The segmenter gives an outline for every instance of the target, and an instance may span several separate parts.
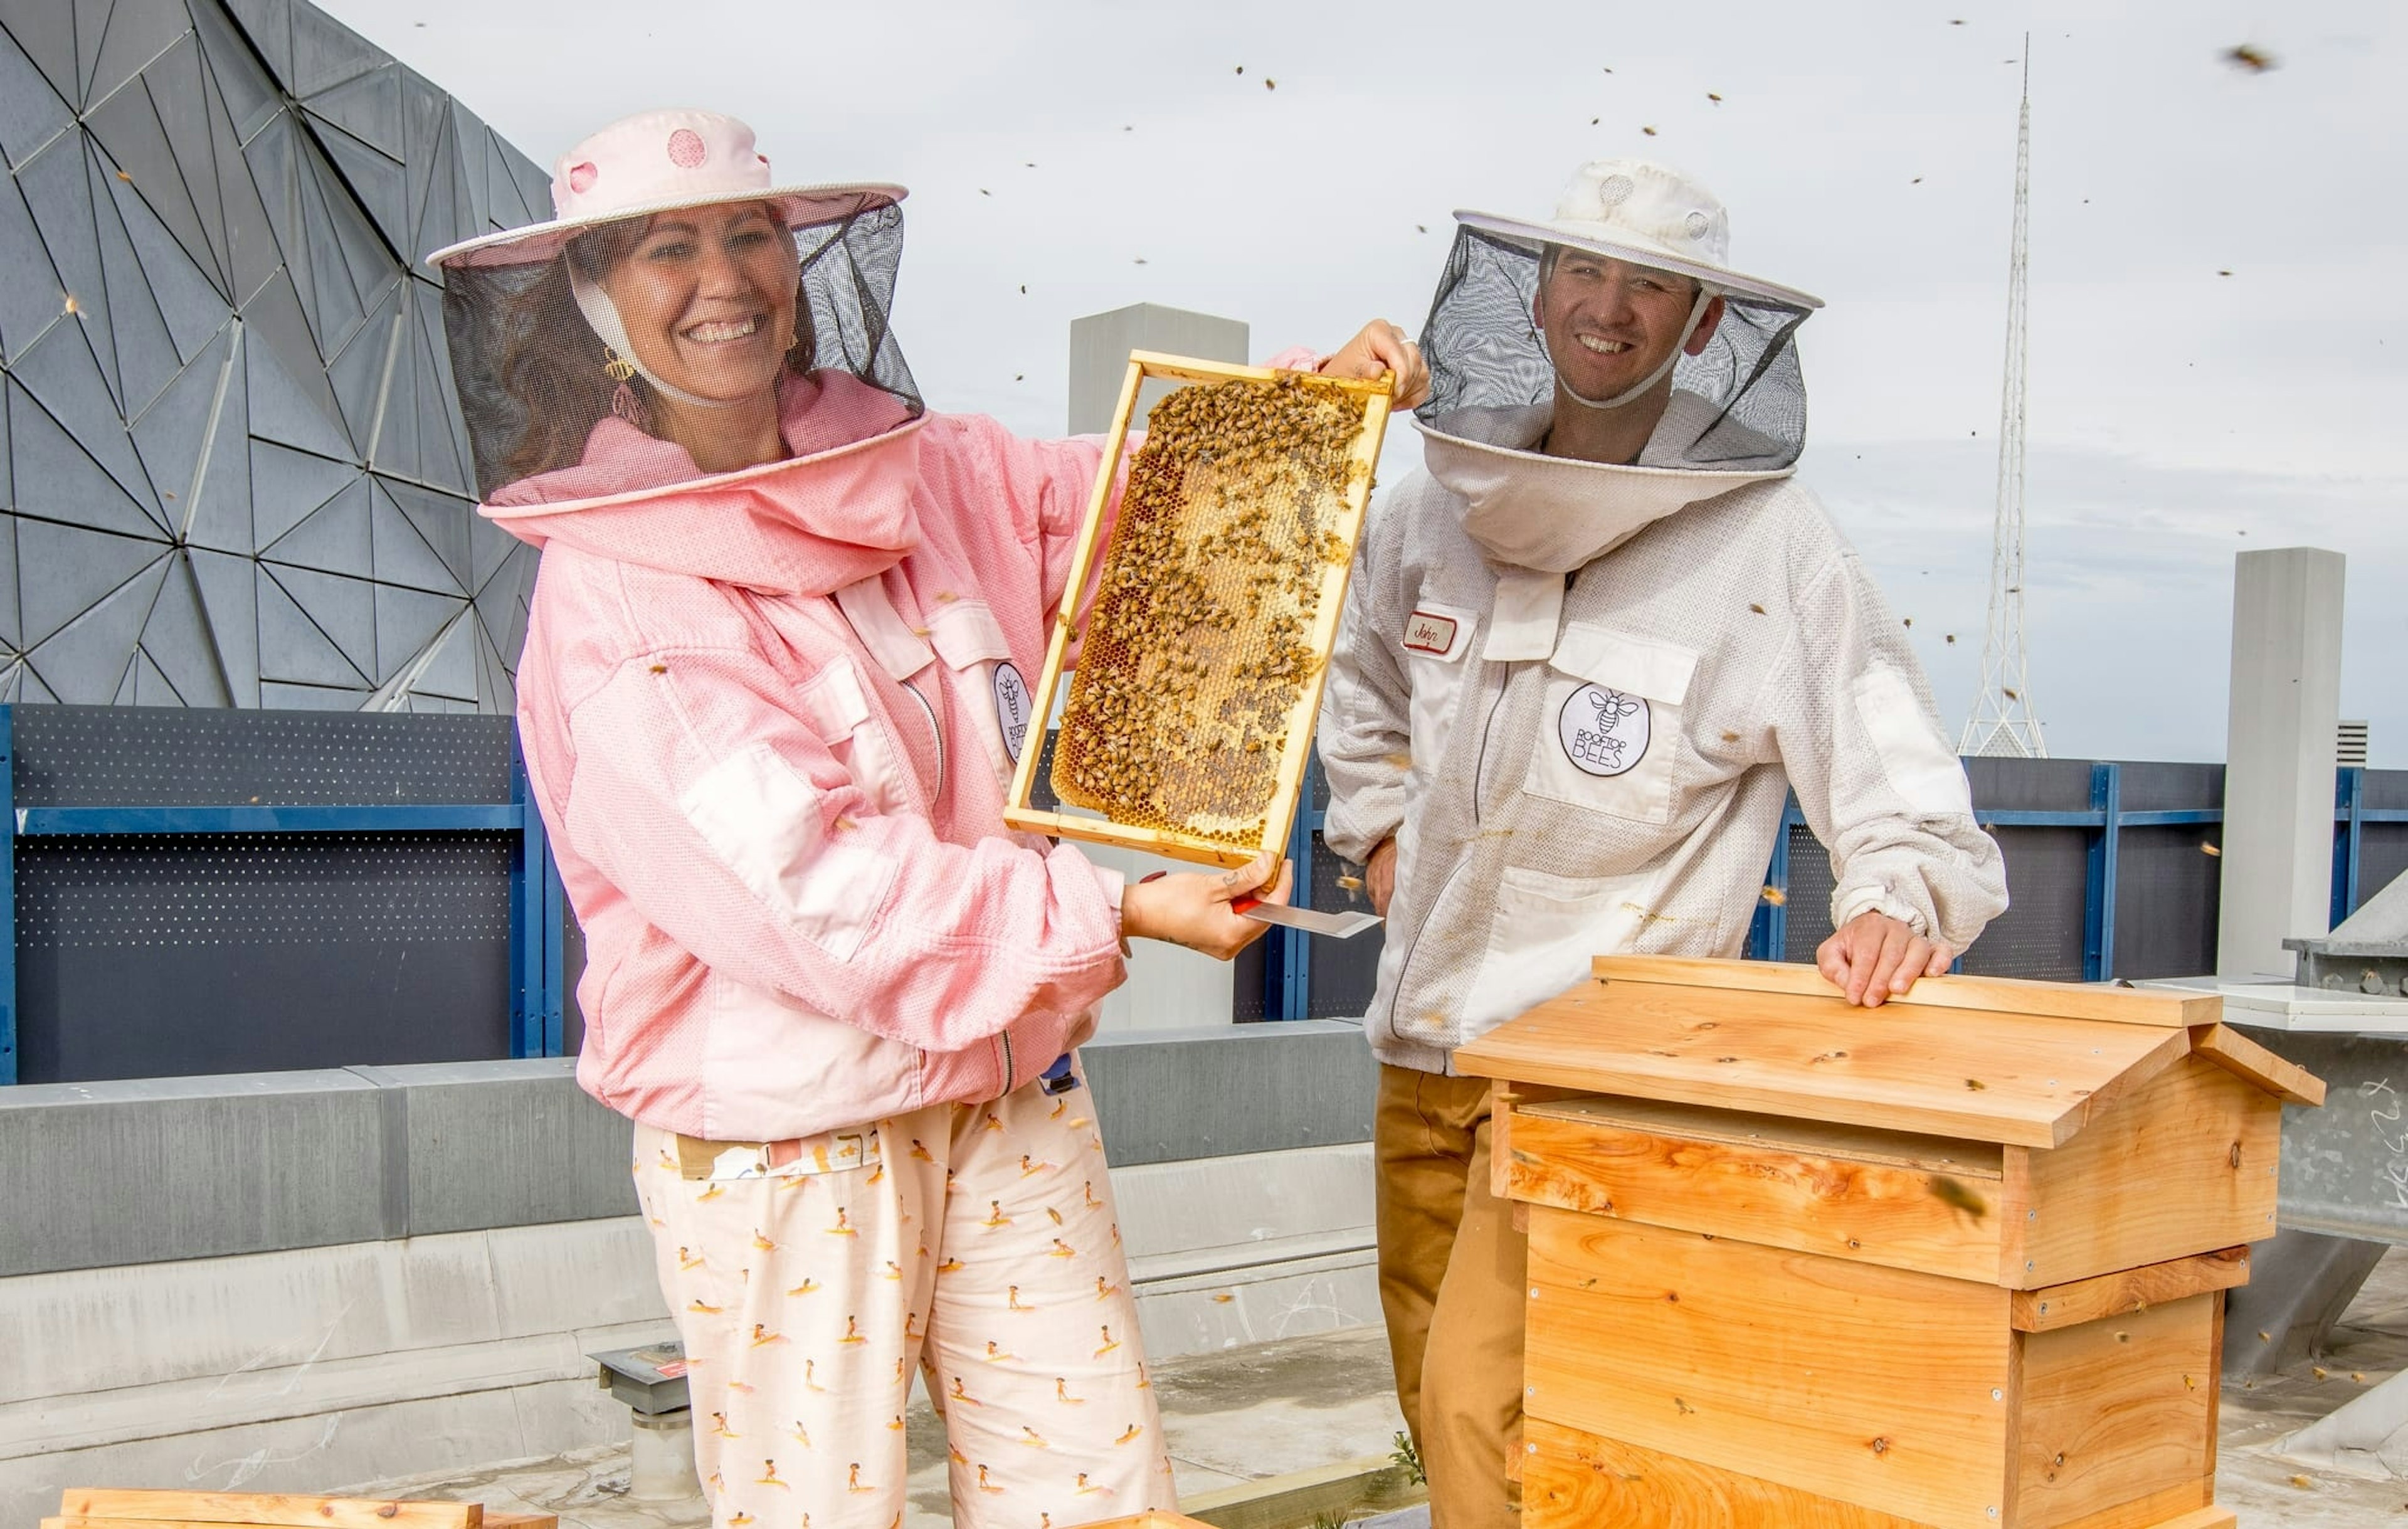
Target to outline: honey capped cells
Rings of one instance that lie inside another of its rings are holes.
[[[1276,380],[1193,383],[1170,392],[1151,410],[1145,440],[1133,458],[1061,725],[1052,776],[1056,796],[1122,824],[1175,830],[1243,848],[1260,844],[1277,794],[1279,768],[1297,702],[1322,662],[1311,643],[1328,568],[1352,555],[1347,502],[1366,407],[1364,394],[1284,373]]]

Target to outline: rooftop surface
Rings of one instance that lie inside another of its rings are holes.
[[[1297,1473],[1384,1463],[1401,1423],[1391,1391],[1385,1334],[1373,1325],[1163,1362],[1154,1366],[1182,1503],[1221,1502]],[[2376,1478],[2286,1458],[2277,1448],[2286,1435],[2408,1366],[2408,1249],[2395,1249],[2370,1278],[2334,1334],[2331,1351],[2269,1378],[2227,1385],[2221,1421],[2217,1497],[2237,1514],[2238,1529],[2353,1529],[2408,1522],[2408,1436],[2401,1436],[2376,1457],[2386,1474]],[[568,1529],[687,1529],[709,1522],[699,1501],[648,1505],[628,1498],[628,1450],[621,1445],[552,1460],[512,1463],[470,1475],[361,1484],[362,1493],[483,1501],[490,1508],[556,1512]],[[941,1426],[923,1399],[910,1412],[911,1504],[905,1529],[931,1529],[951,1523]]]

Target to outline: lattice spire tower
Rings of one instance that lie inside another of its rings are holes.
[[[1966,755],[2046,758],[2047,751],[2028,684],[2024,600],[2027,365],[2026,361],[2029,106],[2029,37],[2026,36],[2017,151],[2000,452],[1990,589],[1981,688],[1963,731],[1958,751]]]

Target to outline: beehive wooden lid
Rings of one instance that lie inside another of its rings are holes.
[[[1851,1005],[1812,968],[1781,963],[1599,957],[1597,978],[1535,1008],[1455,1054],[1465,1074],[1617,1095],[2027,1147],[2058,1147],[2113,1102],[2195,1050],[2290,1103],[2320,1103],[2320,1083],[2215,1021],[2217,1006],[2175,993],[1966,977],[1924,978],[1907,1002],[1870,1010]]]

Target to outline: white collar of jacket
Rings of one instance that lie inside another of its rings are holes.
[[[1496,660],[1544,657],[1555,649],[1566,575],[1594,561],[1657,520],[1744,485],[1789,477],[1795,467],[1770,454],[1758,465],[1704,469],[1675,465],[1717,417],[1709,399],[1678,389],[1636,466],[1552,456],[1533,450],[1552,422],[1553,405],[1458,409],[1429,422],[1414,421],[1426,438],[1425,463],[1433,479],[1460,500],[1462,528],[1502,567],[1484,657]]]

